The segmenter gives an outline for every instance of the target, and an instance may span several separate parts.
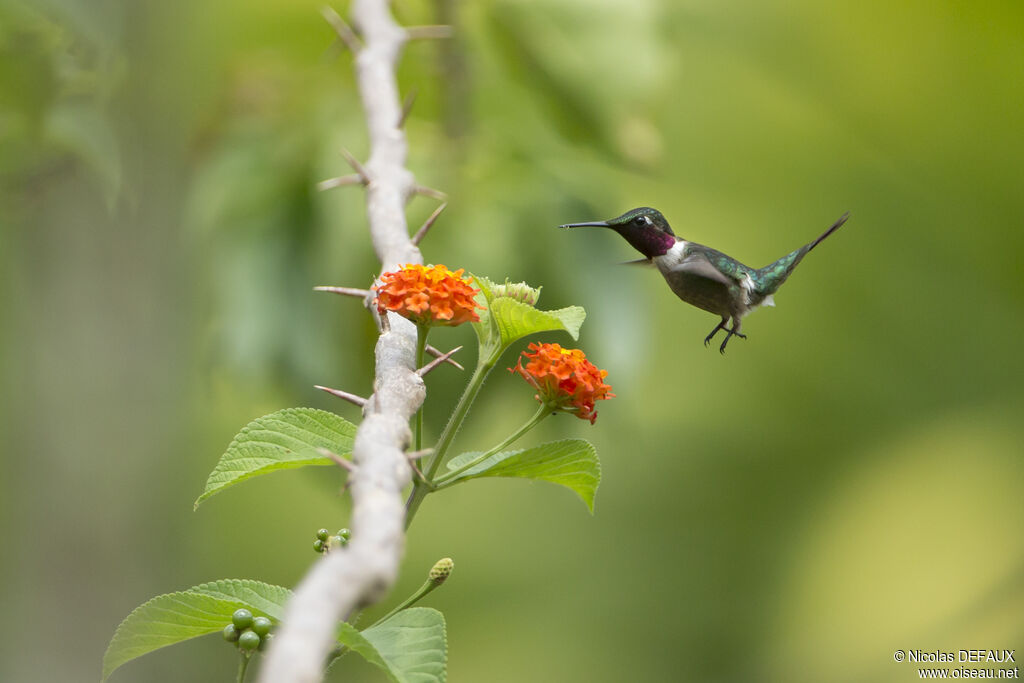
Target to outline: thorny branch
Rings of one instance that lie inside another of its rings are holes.
[[[404,545],[404,503],[401,490],[411,482],[411,463],[404,452],[410,441],[409,421],[426,397],[423,381],[415,366],[416,330],[412,323],[391,313],[377,342],[374,393],[365,403],[363,419],[355,438],[350,479],[352,497],[351,540],[344,549],[319,560],[300,583],[286,609],[284,620],[261,670],[261,683],[310,683],[321,680],[328,652],[334,647],[337,623],[358,609],[382,598],[396,579]],[[364,166],[350,158],[358,180],[342,180],[336,184],[361,183],[366,187],[370,237],[385,272],[405,263],[423,263],[420,251],[409,237],[404,208],[412,193],[428,191],[415,183],[412,173],[405,168],[407,143],[400,125],[404,117],[395,74],[403,44],[418,33],[401,28],[392,17],[387,0],[354,0],[350,12],[356,33],[334,12],[326,9],[323,13],[355,57],[355,69],[369,132],[370,156]],[[440,30],[432,26],[419,32],[425,37],[440,37]]]

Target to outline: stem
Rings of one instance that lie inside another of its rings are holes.
[[[428,579],[416,592],[411,595],[404,601],[393,609],[386,615],[375,622],[372,626],[383,622],[390,618],[399,612],[411,606],[431,592],[441,584],[430,579]]]
[[[417,325],[417,337],[416,358],[415,365],[417,369],[422,368],[424,357],[426,344],[429,327],[425,326]],[[424,408],[422,403],[415,414],[414,427],[414,450],[418,451],[422,449],[423,416]]]
[[[445,473],[432,482],[438,489],[453,484],[452,480],[468,470],[478,465],[496,453],[507,447],[533,428],[552,412],[548,406],[542,404],[530,419],[501,443],[454,470]]]
[[[405,528],[408,529],[423,499],[433,489],[432,478],[436,472],[486,378],[496,363],[498,354],[490,354],[486,359],[482,354],[477,366],[452,415],[439,438],[428,466],[425,470],[425,481],[416,480],[407,503]]]
[[[251,657],[251,653],[240,652],[240,661],[235,683],[244,683],[247,668]]]

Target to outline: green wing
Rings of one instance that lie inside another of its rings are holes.
[[[684,263],[699,263],[705,261],[722,276],[723,284],[730,285],[739,284],[747,273],[753,275],[756,271],[746,266],[725,254],[714,249],[692,243],[687,245],[684,255]]]

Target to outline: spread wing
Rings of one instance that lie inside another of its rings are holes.
[[[743,266],[724,254],[699,246],[694,249],[687,249],[683,259],[665,272],[665,278],[673,292],[683,300],[704,310],[723,316],[736,315],[737,304],[740,300],[739,293],[743,286],[742,282],[748,282]]]
[[[690,278],[702,278],[729,287],[737,286],[744,273],[737,267],[736,261],[718,252],[706,248],[689,252],[682,261],[671,268],[670,272],[679,276]]]

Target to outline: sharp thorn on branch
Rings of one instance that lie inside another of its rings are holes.
[[[372,294],[372,290],[335,286],[317,286],[313,288],[316,291],[328,292],[337,294],[365,299]]]
[[[320,192],[338,187],[356,185],[366,185],[367,181],[361,174],[351,174],[344,176],[329,179],[319,182],[316,187]]]
[[[400,129],[403,128],[415,102],[418,94],[417,90],[413,89],[408,94],[403,101],[401,113],[398,121],[396,127]]]
[[[449,25],[424,25],[405,28],[407,40],[430,39],[446,39],[454,36],[454,28]]]
[[[315,388],[343,399],[357,406],[362,407],[367,403],[367,399],[351,393],[319,385],[314,385]]]
[[[408,464],[413,471],[419,478],[421,481],[425,482],[427,481],[425,476],[414,461],[409,460]]]
[[[428,344],[425,346],[425,351],[436,358],[443,358],[443,362],[451,365],[460,370],[466,370],[463,366],[436,348]]]
[[[442,355],[416,371],[419,376],[422,377],[447,360],[454,354],[463,348],[461,345]]]
[[[411,461],[419,460],[424,457],[430,456],[434,451],[433,447],[421,450],[409,452],[406,453],[407,458]]]
[[[427,219],[411,239],[411,241],[414,245],[418,245],[437,219],[447,206],[447,202],[442,202],[438,207]]]
[[[413,193],[427,196],[444,201],[447,200],[447,194],[439,190],[420,185],[415,185],[413,188]]]
[[[350,473],[354,472],[357,468],[355,464],[342,456],[335,453],[326,448],[320,447],[316,451],[323,456],[328,458]]]
[[[328,6],[321,7],[321,14],[334,30],[341,41],[353,54],[357,54],[363,49],[363,44],[353,30],[335,10]]]
[[[343,148],[341,152],[347,162],[353,169],[359,177],[363,185],[369,185],[371,181],[370,175],[364,165],[355,158],[348,150]]]

